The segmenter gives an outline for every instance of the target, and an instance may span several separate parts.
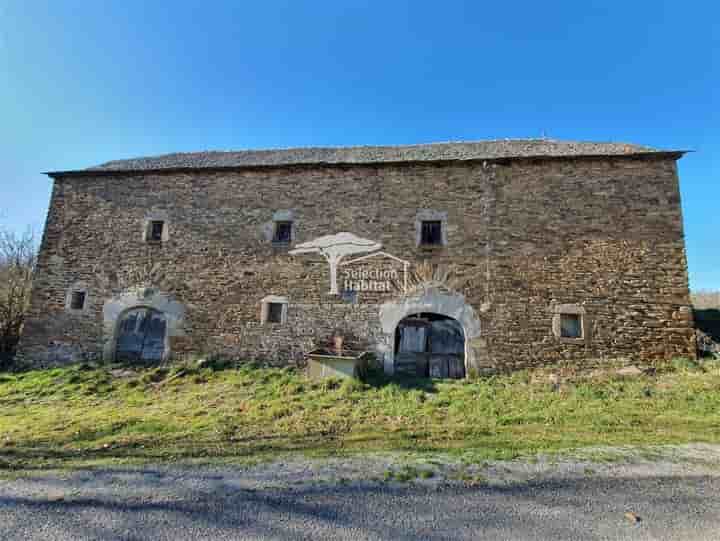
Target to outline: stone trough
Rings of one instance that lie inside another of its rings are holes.
[[[314,380],[318,380],[330,377],[341,378],[345,379],[350,378],[364,379],[367,374],[369,364],[374,357],[372,353],[365,351],[358,351],[356,352],[344,350],[339,353],[330,349],[325,349],[321,348],[312,351],[306,355],[308,376]]]

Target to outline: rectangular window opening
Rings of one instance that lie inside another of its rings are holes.
[[[71,300],[71,309],[76,310],[82,310],[84,307],[86,295],[85,291],[76,291],[72,293]]]
[[[564,338],[582,338],[582,322],[580,314],[561,314],[560,319],[560,328],[561,332],[560,336]]]
[[[273,238],[273,242],[281,244],[287,244],[291,243],[292,237],[292,221],[276,221],[275,226]]]
[[[357,290],[349,289],[344,289],[341,293],[341,298],[344,302],[352,304],[357,304],[358,294]]]
[[[421,225],[421,245],[442,245],[442,223],[438,220],[433,220],[431,221],[423,221]]]
[[[162,241],[164,228],[164,221],[156,220],[150,222],[150,227],[149,231],[148,240],[156,242]]]
[[[272,323],[282,323],[283,303],[268,303],[267,310],[267,322]]]

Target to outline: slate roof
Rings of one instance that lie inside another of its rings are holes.
[[[111,161],[84,170],[48,173],[52,175],[148,171],[188,169],[212,169],[322,164],[359,164],[509,159],[520,158],[614,156],[673,154],[682,155],[682,151],[661,151],[650,147],[632,144],[565,141],[549,139],[504,139],[472,142],[453,142],[395,146],[312,147],[264,150],[218,151],[189,152]]]

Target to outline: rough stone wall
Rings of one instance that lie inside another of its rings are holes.
[[[653,359],[695,355],[676,165],[671,161],[608,160],[513,166],[502,171],[491,221],[491,308],[485,315],[485,333],[492,358],[503,360],[506,367],[580,359],[591,365],[608,358]],[[559,339],[548,332],[551,314],[547,307],[556,303],[580,305],[584,310],[589,327],[584,340]]]
[[[400,164],[349,166],[285,167],[220,172],[117,174],[110,176],[56,178],[38,265],[31,310],[18,354],[25,360],[41,366],[102,357],[112,338],[104,327],[103,306],[133,288],[147,286],[185,307],[181,331],[170,337],[171,354],[177,358],[212,354],[293,363],[339,328],[365,339],[369,346],[381,340],[380,305],[397,295],[360,293],[357,304],[344,303],[328,294],[328,264],[318,256],[290,256],[271,242],[273,216],[293,215],[295,244],[344,230],[382,243],[385,251],[411,262],[412,282],[422,282],[434,268],[447,288],[462,294],[481,320],[481,334],[471,341],[476,365],[468,371],[506,370],[567,360],[587,363],[622,357],[636,360],[695,355],[676,169],[671,159],[617,157],[592,159],[515,160],[502,163]],[[586,330],[583,340],[557,338],[553,333],[553,318],[559,304],[583,307]],[[447,243],[430,249],[417,246],[417,218],[428,211],[443,216]],[[286,324],[261,324],[260,300],[269,295],[283,296],[289,300]],[[80,314],[65,310],[67,291],[76,283],[86,284],[89,306]],[[148,219],[164,218],[169,226],[166,242],[149,244],[142,238]]]

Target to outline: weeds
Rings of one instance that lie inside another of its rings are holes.
[[[648,445],[720,441],[720,366],[716,363],[694,363],[676,360],[659,367],[656,374],[625,378],[610,376],[562,383],[560,390],[534,380],[529,373],[481,378],[470,381],[385,379],[376,373],[367,384],[353,379],[312,381],[296,370],[241,365],[236,369],[193,365],[125,371],[122,377],[114,377],[112,367],[80,366],[0,375],[0,461],[12,465],[60,465],[93,463],[97,461],[254,460],[297,452],[318,456],[379,451],[439,452],[458,455],[464,463],[475,464],[487,459],[503,459],[596,446]],[[403,479],[431,475],[425,470],[392,472]]]

